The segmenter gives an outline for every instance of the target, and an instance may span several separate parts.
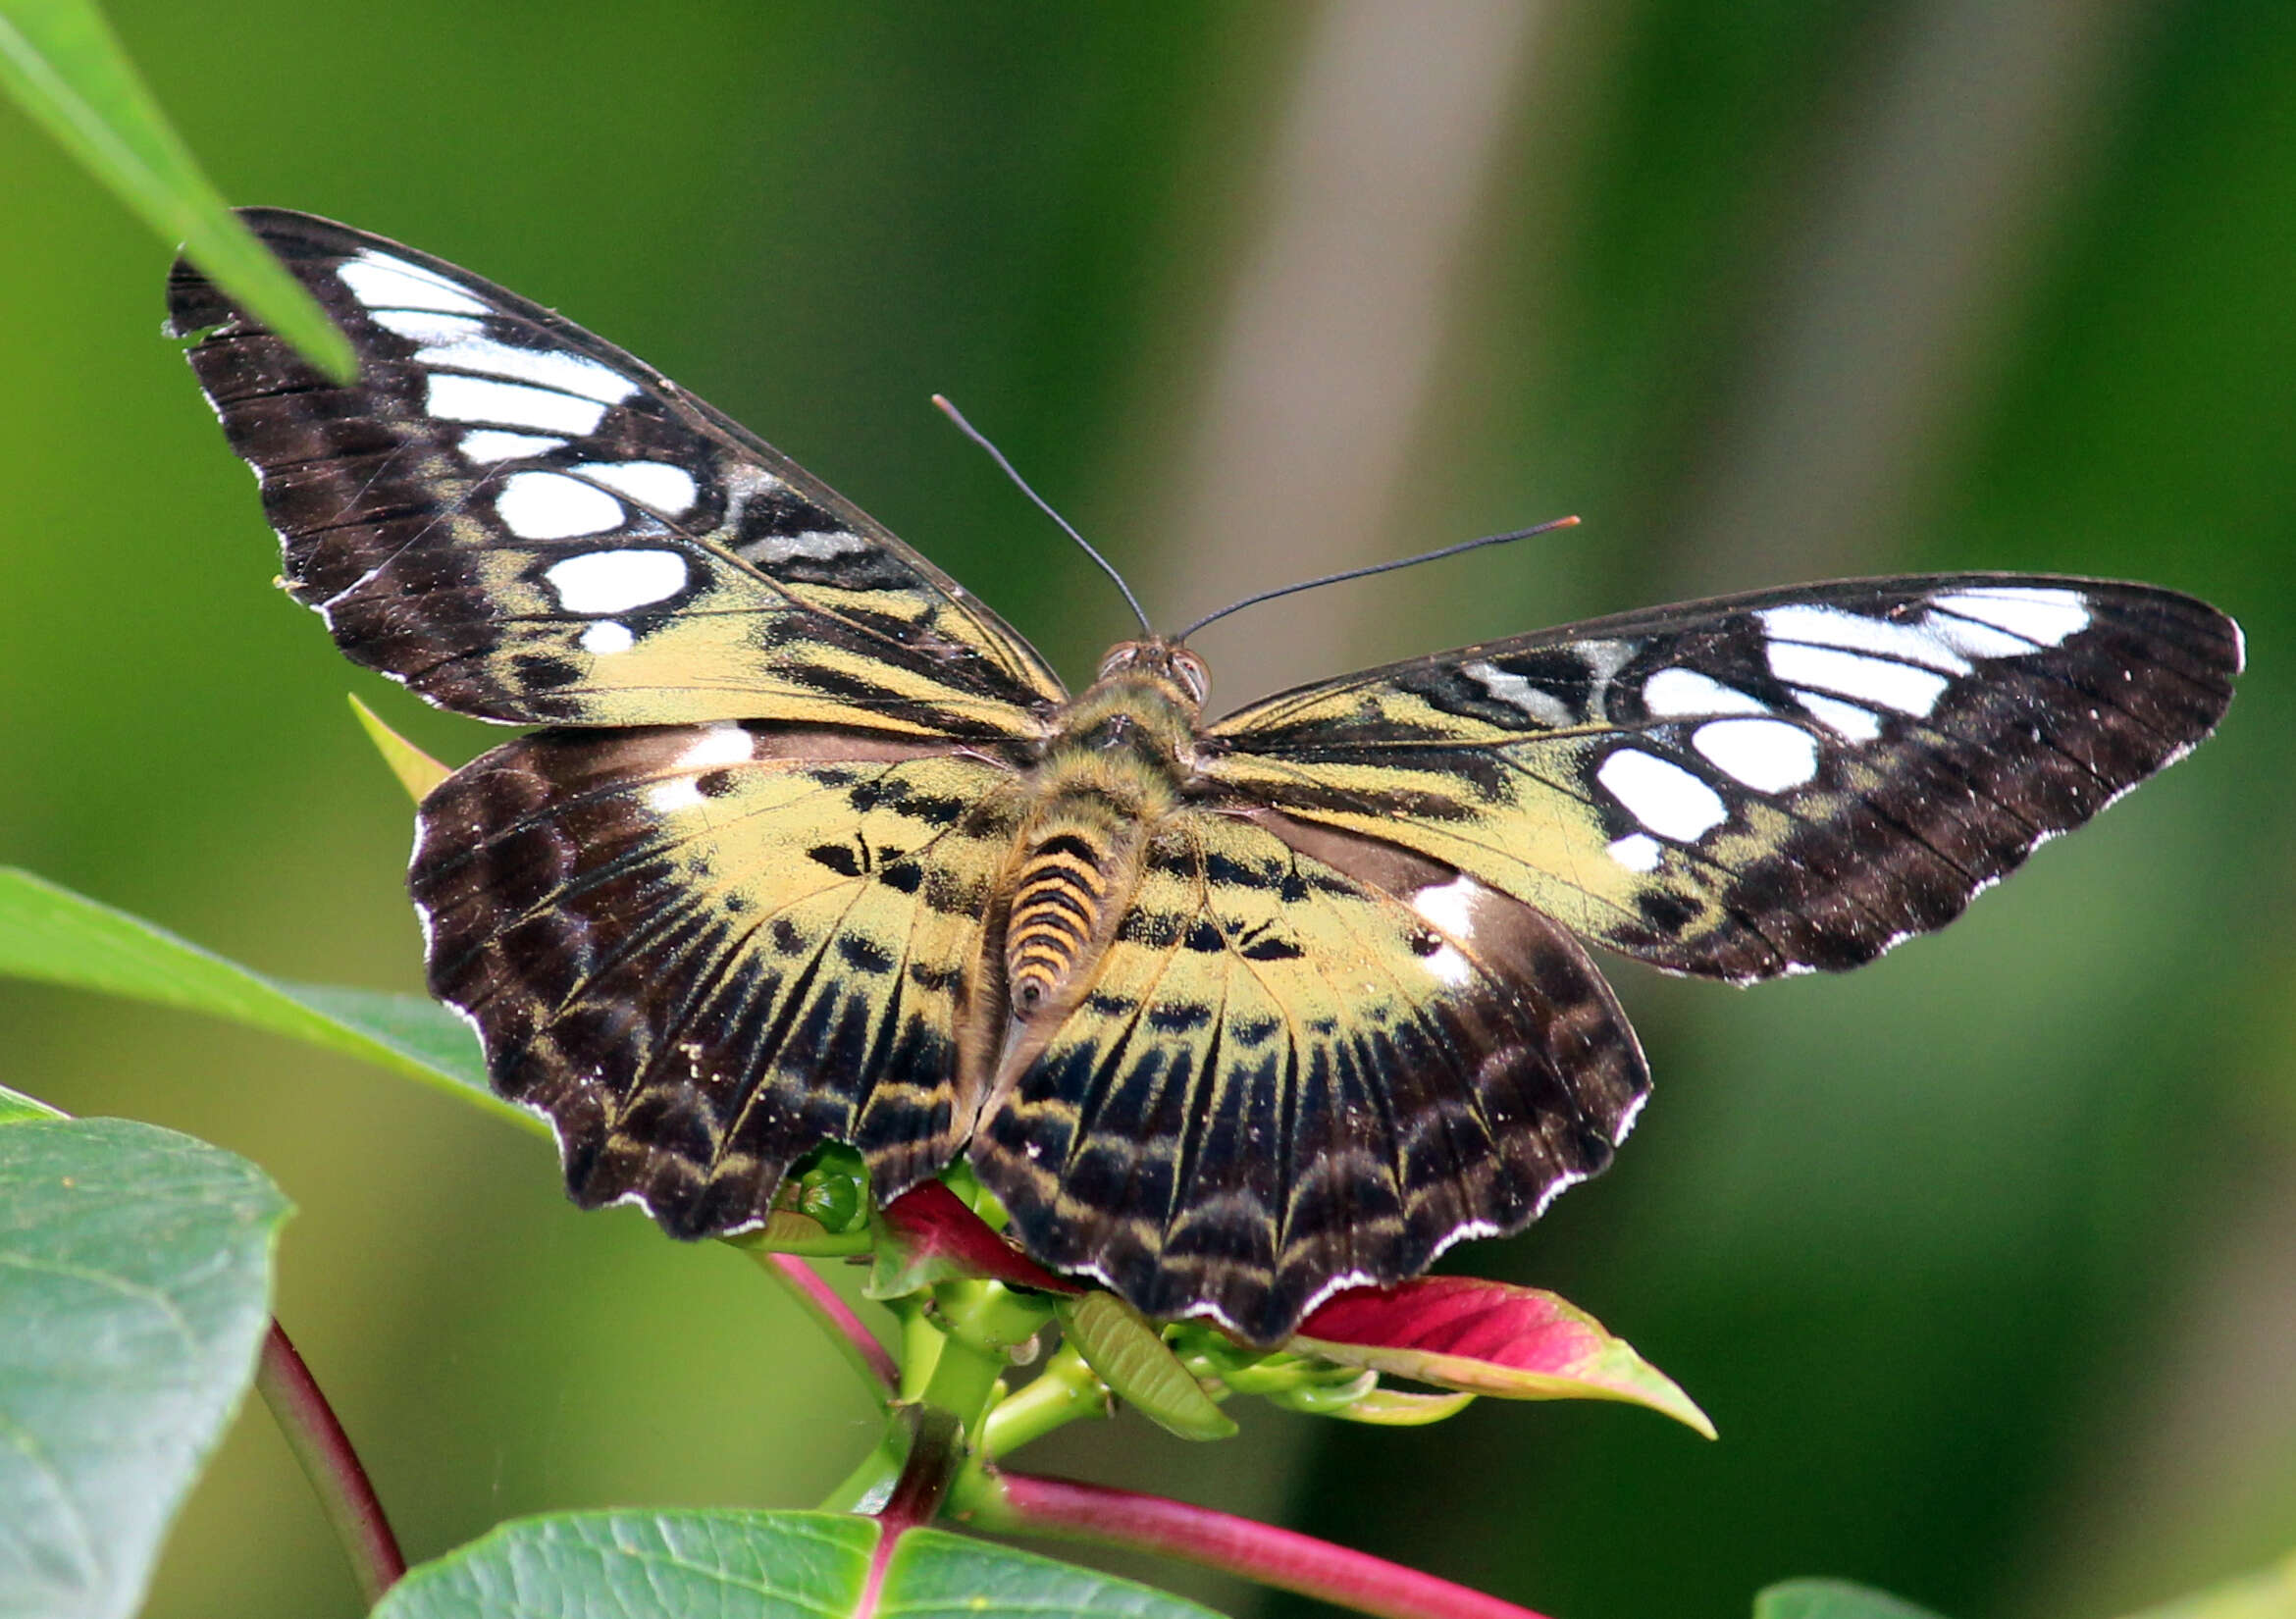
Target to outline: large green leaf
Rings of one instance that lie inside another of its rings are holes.
[[[171,1131],[124,1120],[25,1121],[0,1129],[0,1615],[10,1619],[123,1619],[139,1607],[166,1528],[249,1383],[268,1319],[272,1247],[288,1205],[267,1176],[242,1159]]]
[[[1938,1619],[1935,1614],[1884,1593],[1845,1581],[1815,1578],[1793,1580],[1769,1587],[1758,1593],[1753,1604],[1753,1619]]]
[[[528,1619],[537,1614],[647,1619],[820,1619],[851,1614],[886,1619],[963,1614],[971,1619],[1045,1619],[1045,1615],[1119,1615],[1136,1619],[1214,1619],[1210,1611],[1147,1588],[1035,1555],[936,1531],[909,1531],[893,1547],[872,1597],[869,1587],[881,1527],[869,1518],[816,1512],[623,1511],[560,1515],[517,1521],[407,1575],[375,1610],[374,1619]]]
[[[88,0],[0,0],[0,85],[171,246],[179,243],[219,285],[321,367],[346,382],[357,373],[349,345],[313,299],[234,215],[164,116],[98,8]]]
[[[356,1056],[438,1085],[535,1130],[548,1132],[543,1122],[491,1093],[475,1039],[451,1014],[424,999],[350,988],[301,985],[253,972],[149,923],[19,869],[0,867],[0,972],[195,1011]]]

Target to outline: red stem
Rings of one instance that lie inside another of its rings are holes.
[[[883,1584],[899,1540],[910,1531],[930,1523],[938,1513],[963,1459],[961,1424],[953,1413],[929,1407],[904,1407],[897,1419],[907,1422],[910,1447],[900,1475],[884,1507],[874,1515],[880,1529],[861,1597],[852,1610],[856,1619],[878,1619]]]
[[[275,1318],[262,1347],[255,1383],[311,1485],[349,1560],[367,1605],[372,1606],[405,1572],[405,1561],[370,1481],[348,1437],[310,1371]]]
[[[995,1495],[981,1502],[974,1521],[1000,1532],[1067,1537],[1155,1552],[1386,1619],[1541,1619],[1529,1610],[1446,1581],[1313,1538],[1188,1503],[1072,1481],[1007,1473],[995,1480]]]
[[[772,1267],[818,1322],[841,1337],[850,1356],[891,1393],[900,1387],[900,1370],[891,1353],[818,1273],[804,1259],[790,1254],[759,1252],[754,1256]]]

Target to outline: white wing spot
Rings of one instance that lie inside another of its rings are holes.
[[[431,416],[446,420],[480,423],[502,423],[546,432],[579,436],[596,432],[608,408],[603,403],[554,391],[460,375],[435,374],[427,378],[426,409]]]
[[[412,341],[427,344],[444,344],[481,337],[485,330],[483,320],[472,315],[404,309],[381,309],[373,312],[371,318],[379,325]]]
[[[370,309],[390,307],[455,313],[481,314],[487,311],[487,303],[431,272],[391,256],[368,250],[337,267],[339,276],[360,303]]]
[[[677,757],[670,768],[678,773],[648,786],[644,796],[650,810],[664,814],[699,809],[706,802],[696,779],[700,773],[714,768],[751,761],[756,755],[750,733],[736,721],[718,721],[697,729],[693,739]]]
[[[1679,842],[1694,841],[1727,819],[1727,809],[1719,794],[1694,773],[1660,757],[1635,749],[1625,747],[1610,754],[1596,770],[1597,781],[1649,831]]]
[[[1651,714],[1664,717],[1735,713],[1769,714],[1769,706],[1748,694],[1723,684],[1699,672],[1684,667],[1667,667],[1650,676],[1644,683],[1643,694],[1644,705]]]
[[[571,470],[616,491],[666,516],[678,516],[694,504],[699,493],[695,478],[685,469],[669,463],[648,461],[620,463],[584,462]]]
[[[606,532],[620,526],[626,514],[622,503],[613,496],[586,482],[557,472],[523,470],[505,479],[496,498],[496,509],[506,526],[519,538],[535,541],[574,538]],[[667,552],[608,552],[601,555],[629,554],[675,555]]]
[[[1454,946],[1444,943],[1423,960],[1427,969],[1443,985],[1454,988],[1464,985],[1474,977],[1474,971],[1467,958]]]
[[[1471,939],[1474,929],[1473,911],[1484,887],[1470,877],[1460,873],[1447,883],[1423,887],[1412,894],[1409,902],[1413,910],[1433,924],[1459,939]]]
[[[1574,724],[1577,717],[1569,705],[1551,694],[1532,684],[1523,676],[1500,668],[1487,660],[1462,665],[1462,673],[1476,681],[1495,701],[1517,709],[1538,723],[1551,727],[1564,727]]]
[[[1952,674],[1969,674],[1973,665],[1956,649],[1932,630],[1929,614],[1920,623],[1902,623],[1814,603],[1796,603],[1760,610],[1755,615],[1773,642],[1799,643],[1867,653]]]
[[[705,802],[695,779],[688,775],[653,783],[646,789],[644,797],[649,809],[658,814],[668,814],[701,808]]]
[[[1701,725],[1692,738],[1694,748],[1711,763],[1746,786],[1763,792],[1776,792],[1806,784],[1816,776],[1819,750],[1815,739],[1797,725],[1773,718],[1729,718]]]
[[[678,757],[676,763],[678,768],[697,771],[751,761],[755,755],[755,746],[750,733],[737,721],[716,721],[702,727],[696,737]]]
[[[545,571],[544,577],[558,596],[560,605],[566,611],[588,615],[618,614],[671,598],[686,587],[689,571],[686,559],[676,551],[652,549],[615,549],[586,553],[562,559]]]
[[[609,619],[596,621],[586,627],[579,639],[579,645],[586,652],[599,656],[608,656],[629,651],[636,641],[632,633],[624,624]]]
[[[1635,833],[1613,841],[1606,847],[1609,855],[1621,864],[1639,872],[1649,872],[1657,868],[1662,857],[1662,845],[1644,833]]]
[[[1995,659],[2026,655],[2041,650],[2030,642],[1988,624],[1971,621],[1932,608],[1923,623],[1927,632],[1961,654],[1972,659]]]
[[[1640,648],[1640,643],[1618,639],[1581,641],[1568,649],[1588,667],[1592,684],[1598,687],[1608,684]]]
[[[846,530],[815,530],[790,535],[769,537],[749,549],[746,554],[762,563],[784,562],[798,558],[823,560],[871,549],[871,543],[862,537]]]
[[[484,465],[509,459],[537,456],[563,446],[567,441],[560,438],[513,433],[495,429],[473,429],[463,434],[457,445],[464,457],[475,464]]]
[[[454,370],[478,372],[514,381],[530,383],[612,406],[639,392],[635,382],[591,357],[562,349],[527,349],[473,334],[419,348],[413,358],[418,363]]]
[[[1848,741],[1865,743],[1877,740],[1881,732],[1881,720],[1877,714],[1865,707],[1797,688],[1796,701],[1815,718]]]
[[[1950,683],[1948,676],[1913,664],[1794,642],[1772,641],[1766,650],[1770,668],[1778,678],[1803,688],[1813,688],[1914,715],[1928,715]]]
[[[2037,646],[2055,647],[2088,627],[2093,618],[2079,593],[2061,588],[2001,587],[1972,589],[1939,596],[1934,604],[1950,613],[1988,624]]]

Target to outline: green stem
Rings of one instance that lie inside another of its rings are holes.
[[[981,1421],[1003,1376],[1012,1364],[1012,1351],[1035,1336],[1052,1321],[1052,1306],[1032,1295],[1019,1294],[996,1281],[971,1280],[940,1284],[934,1291],[937,1320],[946,1337],[922,1395],[922,1403],[954,1414],[962,1424],[966,1444],[977,1443]]]
[[[935,1368],[946,1337],[920,1296],[911,1295],[887,1301],[887,1306],[897,1316],[901,1330],[898,1399],[907,1402],[918,1402]]]
[[[992,1408],[983,1423],[978,1447],[981,1456],[994,1460],[1072,1421],[1113,1415],[1108,1389],[1072,1346],[1064,1342],[1038,1377]]]
[[[999,1380],[1010,1363],[1004,1354],[952,1336],[945,1341],[920,1400],[923,1405],[950,1413],[959,1421],[968,1441],[976,1433],[991,1399],[997,1391]]]
[[[937,1412],[953,1432],[951,1445],[963,1449],[976,1448],[985,1414],[1001,1391],[1000,1378],[1010,1365],[1010,1349],[1027,1341],[1052,1318],[1049,1306],[989,1280],[944,1283],[934,1290],[930,1312],[919,1295],[888,1301],[902,1323],[902,1355],[896,1378],[900,1396],[888,1407],[889,1421],[872,1449],[823,1502],[824,1510],[874,1513],[886,1508],[910,1456],[921,1418],[928,1426]]]

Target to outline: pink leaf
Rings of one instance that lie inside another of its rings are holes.
[[[1467,1278],[1430,1277],[1385,1289],[1362,1288],[1335,1294],[1310,1316],[1287,1347],[1345,1365],[1361,1366],[1441,1387],[1517,1399],[1598,1398],[1644,1404],[1713,1438],[1713,1426],[1681,1389],[1590,1316],[1549,1292]]]
[[[985,1278],[1044,1292],[1074,1294],[1084,1291],[1079,1284],[1049,1272],[1009,1244],[942,1181],[928,1180],[896,1198],[879,1215],[885,1235],[868,1292],[878,1298],[913,1291],[933,1281],[963,1277]]]

